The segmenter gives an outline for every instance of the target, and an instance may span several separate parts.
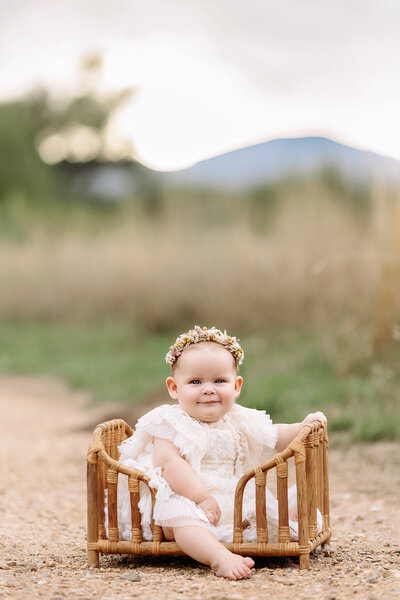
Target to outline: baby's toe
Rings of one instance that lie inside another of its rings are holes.
[[[239,575],[240,573],[240,578],[245,578],[249,576],[250,574],[250,570],[247,566],[243,564],[237,568]]]
[[[232,579],[239,580],[237,579],[242,579],[243,577],[240,573],[240,572],[239,568],[234,568],[232,572]]]
[[[250,569],[255,565],[254,560],[249,557],[245,557],[244,560],[244,564]]]

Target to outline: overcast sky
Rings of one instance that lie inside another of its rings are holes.
[[[61,93],[70,92],[76,82],[80,58],[87,52],[100,52],[105,62],[101,87],[106,90],[133,86],[136,91],[131,101],[116,117],[112,127],[113,134],[131,138],[142,161],[156,168],[179,168],[227,150],[274,138],[310,135],[323,135],[351,145],[400,158],[400,2],[396,0],[283,0],[274,3],[264,0],[69,0],[0,0],[0,95],[5,99],[22,93],[41,83]]]

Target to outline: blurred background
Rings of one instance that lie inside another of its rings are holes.
[[[400,435],[399,373],[400,313],[400,84],[398,73],[400,7],[391,0],[321,2],[286,0],[274,6],[264,2],[167,0],[97,2],[16,0],[12,4],[0,0],[0,373],[51,376],[90,392],[94,400],[134,403],[144,407],[167,400],[163,381],[169,370],[163,357],[179,333],[197,324],[223,328],[239,337],[245,349],[243,404],[266,409],[275,420],[298,420],[309,410],[324,409],[338,440],[394,439]]]

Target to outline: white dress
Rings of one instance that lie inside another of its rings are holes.
[[[157,490],[153,519],[157,525],[170,527],[189,525],[203,526],[213,532],[220,541],[227,542],[232,541],[234,496],[236,485],[240,477],[253,466],[269,460],[273,456],[277,438],[277,429],[265,411],[250,409],[236,404],[216,423],[205,423],[192,418],[177,405],[163,405],[149,412],[139,419],[134,434],[119,446],[120,460],[125,465],[142,471],[150,477],[150,485]],[[166,480],[162,477],[160,467],[153,467],[153,437],[170,440],[179,450],[183,458],[187,460],[218,502],[221,510],[221,517],[216,527],[211,525],[202,509],[191,500],[174,492]],[[120,540],[131,540],[131,516],[127,477],[120,474],[118,486],[118,517]],[[256,541],[255,500],[255,487],[253,478],[246,486],[243,503],[243,517],[251,524],[244,532],[244,541]],[[144,540],[152,540],[152,534],[150,526],[151,512],[151,497],[146,485],[140,482],[141,496],[139,506]],[[270,541],[277,541],[278,513],[277,500],[267,488],[267,516]],[[297,522],[290,522],[292,540],[297,538]],[[295,502],[295,489],[289,490],[289,506]]]

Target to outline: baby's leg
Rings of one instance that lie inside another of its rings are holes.
[[[186,526],[173,528],[174,537],[180,548],[188,555],[200,562],[209,565],[217,576],[233,579],[241,579],[249,575],[254,562],[251,558],[238,555],[231,552],[221,543],[220,543],[212,532],[200,526]]]

